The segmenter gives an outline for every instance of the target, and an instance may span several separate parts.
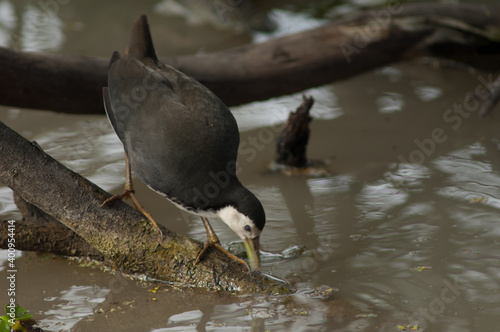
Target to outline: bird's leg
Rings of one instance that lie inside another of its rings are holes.
[[[250,272],[251,270],[247,262],[237,257],[233,254],[222,247],[218,238],[208,221],[205,217],[201,217],[207,233],[207,241],[202,249],[198,255],[197,259],[195,263],[196,265],[200,261],[202,257],[206,250],[210,247],[214,248],[218,250],[227,256],[231,259],[243,264]]]
[[[125,198],[130,198],[135,208],[139,211],[148,219],[155,229],[160,235],[162,234],[161,230],[158,225],[153,218],[144,208],[136,198],[135,195],[135,190],[133,189],[131,169],[127,154],[125,151],[126,180],[124,193],[119,194],[111,197],[107,199],[101,204],[101,208],[111,202],[117,199],[121,200]]]

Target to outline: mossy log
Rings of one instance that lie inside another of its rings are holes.
[[[102,255],[105,263],[115,268],[132,273],[144,274],[150,278],[187,286],[241,293],[290,293],[288,286],[270,279],[258,272],[249,273],[242,265],[230,260],[224,255],[215,250],[210,250],[199,264],[194,263],[203,244],[184,236],[172,232],[161,226],[163,235],[160,237],[143,215],[122,201],[115,201],[105,208],[100,208],[100,204],[111,195],[66,167],[48,155],[35,143],[29,142],[0,121],[0,182],[6,185],[28,202],[34,205],[69,228]],[[20,226],[16,231],[15,238],[17,247],[22,249],[26,236],[31,232],[29,228]],[[2,231],[1,248],[7,248],[5,239],[6,235]]]
[[[20,240],[16,240],[16,250],[27,251],[33,251],[45,253],[51,253],[59,255],[70,256],[86,257],[100,261],[104,261],[104,256],[72,230],[35,206],[27,202],[20,196],[14,193],[14,200],[24,219],[15,221],[15,231],[16,237]],[[9,222],[0,222],[0,248],[6,248],[8,241],[8,228]]]

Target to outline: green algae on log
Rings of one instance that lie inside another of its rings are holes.
[[[100,204],[111,195],[96,185],[66,167],[45,153],[38,145],[28,141],[0,121],[0,182],[8,186],[25,200],[61,222],[103,255],[105,263],[117,269],[133,273],[143,274],[150,278],[188,286],[214,290],[234,292],[241,294],[250,293],[280,294],[293,292],[286,284],[269,278],[258,272],[249,273],[242,265],[230,260],[224,255],[215,250],[210,250],[199,263],[195,264],[202,243],[174,233],[160,225],[163,234],[161,238],[142,214],[122,201],[114,201],[105,208],[100,208]],[[18,236],[15,241],[22,243],[23,237]],[[4,249],[4,243],[0,237],[0,243]]]

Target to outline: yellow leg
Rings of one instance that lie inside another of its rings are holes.
[[[207,241],[204,246],[204,247],[200,252],[197,257],[196,264],[200,261],[203,255],[209,247],[215,248],[227,256],[231,259],[236,261],[242,264],[246,267],[249,272],[251,271],[250,267],[247,262],[237,257],[233,254],[222,247],[218,238],[213,229],[206,218],[201,217],[207,233]]]
[[[148,219],[159,234],[162,235],[161,230],[158,225],[153,218],[144,208],[136,198],[135,195],[135,190],[133,189],[131,169],[128,158],[127,154],[125,153],[126,176],[126,180],[125,189],[123,193],[113,196],[107,199],[101,204],[101,208],[113,201],[119,199],[121,200],[125,198],[130,198],[135,208],[139,211]]]

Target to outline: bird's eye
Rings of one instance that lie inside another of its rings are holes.
[[[250,232],[251,231],[251,227],[249,225],[245,225],[244,228],[245,231]]]

